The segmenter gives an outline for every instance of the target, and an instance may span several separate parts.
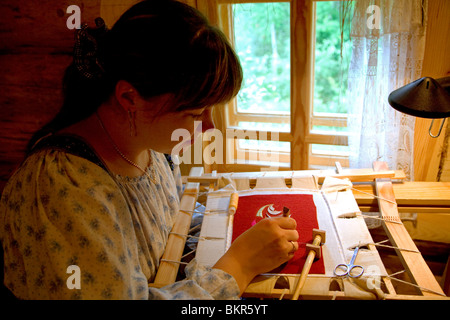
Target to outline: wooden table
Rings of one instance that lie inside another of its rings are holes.
[[[397,183],[393,182],[393,188],[399,212],[442,213],[446,213],[450,214],[450,182],[410,182],[406,181]],[[374,184],[362,184],[354,183],[354,188],[366,193],[362,193],[354,190],[352,191],[361,210],[366,212],[373,211],[378,211],[378,206],[377,199],[372,196],[376,194]]]

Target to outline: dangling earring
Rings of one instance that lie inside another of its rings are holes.
[[[135,121],[135,111],[131,112],[133,111],[128,110],[129,123],[130,129],[130,137],[137,136],[137,133]]]

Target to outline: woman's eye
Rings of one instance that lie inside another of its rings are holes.
[[[187,115],[191,116],[191,117],[196,119],[201,118],[205,116],[205,112],[207,112],[208,108],[203,108],[205,109],[201,109],[201,111],[199,110],[194,111],[196,112],[191,112]]]

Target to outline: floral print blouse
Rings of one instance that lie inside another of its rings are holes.
[[[5,284],[17,298],[24,299],[236,299],[240,291],[233,277],[221,270],[200,266],[194,258],[185,269],[186,279],[160,289],[149,287],[155,276],[170,232],[179,209],[179,197],[182,188],[180,172],[176,165],[172,168],[163,154],[151,150],[154,167],[152,171],[157,183],[151,182],[146,175],[134,179],[112,174],[96,163],[67,151],[56,148],[43,148],[29,156],[11,178],[3,192],[0,204],[0,238],[4,251],[4,268]],[[79,289],[68,284],[72,273],[68,267],[74,265],[79,268]]]

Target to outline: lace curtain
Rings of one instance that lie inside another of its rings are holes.
[[[351,152],[350,163],[350,168],[371,168],[373,161],[386,161],[391,169],[402,169],[410,180],[413,180],[413,162],[414,132],[415,118],[395,111],[388,103],[388,97],[390,92],[421,77],[421,70],[424,53],[427,18],[427,0],[357,0],[351,28],[352,46],[352,54],[349,70],[348,96],[349,106],[349,116],[348,125],[350,133],[349,144]],[[380,9],[379,13],[367,9],[373,5]],[[379,16],[379,29],[376,24]]]

